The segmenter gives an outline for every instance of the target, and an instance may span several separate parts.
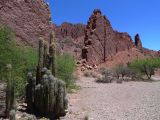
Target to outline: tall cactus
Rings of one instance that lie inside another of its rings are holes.
[[[57,81],[58,87],[58,92],[59,94],[57,96],[57,101],[58,101],[56,105],[57,110],[56,115],[57,113],[56,117],[58,115],[63,115],[61,116],[65,115],[65,110],[64,106],[65,108],[64,103],[64,94],[65,96],[64,91],[65,93],[64,89],[65,83],[62,81]]]
[[[50,39],[49,44],[41,38],[40,37],[39,44],[39,57],[37,69],[36,73],[36,84],[32,84],[34,83],[33,75],[29,74],[28,79],[27,89],[26,94],[27,102],[29,109],[28,107],[29,110],[33,108],[35,112],[37,112],[41,115],[49,118],[52,120],[61,116],[65,115],[65,110],[67,109],[68,101],[66,91],[66,86],[64,82],[55,78],[56,72],[56,44],[55,42],[56,40],[54,32],[53,31],[50,35]]]
[[[12,65],[11,64],[7,64],[6,69],[6,76],[7,84],[7,88],[6,95],[7,93],[6,102],[6,112],[8,118],[9,116],[9,114],[12,109],[15,109],[15,99],[14,86],[14,82],[12,76]]]
[[[37,70],[37,77],[36,75],[37,81],[36,79],[36,84],[40,83],[41,75],[42,77],[41,72],[43,67],[44,59],[44,55],[43,57],[44,53],[44,42],[43,38],[39,38],[39,56]]]
[[[48,68],[49,64],[48,66],[49,62],[49,57],[48,59],[49,55],[49,45],[47,41],[44,41],[44,54],[43,58],[44,56],[43,67],[44,67]]]
[[[29,110],[27,111],[32,112],[34,108],[34,100],[35,88],[36,82],[34,77],[33,79],[32,73],[28,73],[27,80],[28,78],[28,83],[26,87],[26,99],[28,107],[27,105],[28,109]]]
[[[42,89],[41,84],[39,84],[35,86],[35,97],[34,95],[35,103],[34,101],[35,111],[36,111],[40,113],[40,109],[38,108],[41,108],[42,104],[41,97],[42,99],[41,87]]]
[[[56,108],[55,109],[56,101],[56,93],[55,95],[56,91],[55,90],[56,86],[56,82],[54,76],[50,73],[52,72],[48,71],[48,75],[49,85],[49,114],[50,112],[49,116],[51,116],[51,119],[55,117],[56,116],[50,113],[54,113],[54,112]]]
[[[43,84],[43,88],[42,93],[43,91],[43,102],[44,100],[43,105],[45,107],[41,108],[44,110],[44,114],[47,116],[48,116],[49,108],[49,84],[48,77],[45,73],[42,78],[43,83],[41,84]]]
[[[50,68],[52,72],[52,73],[55,77],[56,73],[56,39],[55,34],[53,31],[50,35],[50,45],[49,49],[50,57]]]

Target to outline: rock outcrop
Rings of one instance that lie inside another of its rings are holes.
[[[70,37],[74,39],[78,39],[76,38],[81,37],[85,35],[85,25],[81,24],[73,24],[65,22],[63,23],[59,26],[56,26],[55,30],[57,38],[58,37],[59,38],[63,38]]]
[[[135,44],[138,49],[142,50],[143,49],[141,40],[138,33],[137,35],[136,33],[135,40]]]
[[[84,43],[84,47],[82,50],[82,58],[88,60],[86,61],[90,64],[98,64],[106,62],[108,58],[112,57],[112,56],[121,51],[128,50],[134,46],[134,44],[132,41],[131,37],[126,33],[120,33],[116,31],[114,31],[108,19],[104,16],[102,14],[100,10],[94,10],[94,11],[90,18],[86,27]]]
[[[9,27],[15,32],[17,43],[21,43],[34,46],[38,45],[38,38],[42,36],[43,37],[46,39],[49,39],[49,35],[51,30],[53,30],[53,25],[51,21],[49,6],[43,1],[45,0],[0,0],[0,25],[5,25]]]
[[[56,33],[57,41],[59,44],[61,48],[62,52],[68,53],[73,55],[76,57],[74,58],[80,59],[81,55],[81,51],[84,41],[83,43],[85,34],[85,28],[86,26],[82,24],[73,24],[65,22],[66,23],[63,23],[59,26],[55,26],[54,29]]]

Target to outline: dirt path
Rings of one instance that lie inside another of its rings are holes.
[[[83,116],[88,116],[90,120],[160,120],[160,82],[125,82],[122,84],[110,83],[112,84],[99,84],[95,82],[94,83],[94,78],[88,78],[84,77],[77,83],[83,88],[74,94],[70,94],[69,97],[69,111],[65,118],[62,120],[81,120],[85,117]]]

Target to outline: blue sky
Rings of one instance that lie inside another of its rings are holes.
[[[81,23],[86,24],[90,15],[91,15],[93,10],[97,8],[101,10],[103,14],[107,16],[107,17],[110,21],[114,29],[119,31],[122,32],[128,32],[132,37],[133,38],[135,34],[139,33],[144,47],[149,48],[155,50],[160,50],[160,0],[45,0],[49,3],[52,15],[52,21],[58,25],[59,25],[64,22],[77,23]]]

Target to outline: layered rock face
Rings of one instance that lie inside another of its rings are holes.
[[[17,43],[29,44],[30,45],[34,46],[38,45],[38,38],[42,36],[43,37],[46,39],[49,39],[49,35],[53,27],[52,23],[50,22],[51,20],[49,8],[47,4],[42,0],[0,0],[0,25],[5,25],[11,28],[15,32]]]
[[[131,48],[133,48],[135,46],[130,36],[126,33],[120,33],[116,31],[114,31],[108,19],[104,16],[102,14],[100,10],[94,10],[94,11],[90,18],[86,27],[84,43],[84,47],[82,50],[82,58],[87,60],[88,63],[93,64],[98,64],[106,62],[108,58],[112,57],[112,56],[121,51],[128,50]]]

